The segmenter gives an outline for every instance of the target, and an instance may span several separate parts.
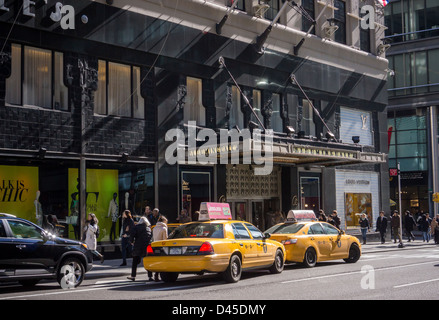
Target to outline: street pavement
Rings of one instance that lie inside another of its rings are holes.
[[[393,240],[382,244],[379,242],[372,242],[362,245],[362,255],[366,256],[369,254],[388,252],[399,252],[407,250],[435,248],[439,248],[439,245],[434,244],[434,240],[427,243],[420,240],[416,240],[411,242],[403,241],[404,248],[398,248],[399,243],[394,243]],[[132,259],[127,259],[127,266],[120,266],[123,260],[119,259],[111,259],[109,260],[105,260],[103,264],[98,261],[94,262],[93,269],[86,274],[86,279],[93,279],[105,277],[118,277],[126,275],[127,276],[131,274]],[[147,273],[143,267],[143,263],[140,263],[137,268],[137,279],[147,279]]]

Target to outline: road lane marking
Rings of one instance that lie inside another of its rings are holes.
[[[393,287],[394,289],[406,287],[411,286],[423,284],[428,283],[439,281],[439,277],[438,279],[432,279],[424,281],[417,282],[411,283],[395,286]]]
[[[365,274],[361,270],[359,271],[355,271],[337,274],[335,274],[320,276],[307,278],[292,280],[280,282],[282,284],[294,283],[308,281],[323,279],[328,278],[332,278],[357,274]],[[413,264],[398,266],[379,268],[373,269],[376,271],[374,272],[380,271],[384,271],[397,269],[413,267],[422,265],[431,264],[432,264],[431,260],[430,262],[428,262]]]
[[[0,301],[3,300],[23,299],[47,296],[51,296],[64,294],[79,293],[80,293],[103,290],[113,287],[117,286],[118,288],[127,287],[132,287],[136,286],[145,285],[144,281],[143,283],[136,283],[128,284],[121,286],[120,284],[108,285],[99,285],[92,288],[82,289],[75,289],[65,290],[54,292],[43,293],[35,294],[31,294],[18,296],[4,297],[0,297]]]

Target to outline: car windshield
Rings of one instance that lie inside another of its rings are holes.
[[[272,227],[265,231],[266,233],[275,234],[294,234],[301,230],[303,228],[304,224],[292,223],[288,223],[284,224],[276,225]]]
[[[224,238],[224,231],[223,224],[215,223],[192,223],[190,224],[186,224],[182,225],[177,228],[169,235],[168,239],[193,238]]]

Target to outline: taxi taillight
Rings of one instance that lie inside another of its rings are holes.
[[[289,239],[281,242],[285,245],[295,244],[297,243],[297,239]]]
[[[148,245],[147,248],[146,252],[147,250],[147,255],[149,256],[154,255],[154,252],[151,245]]]
[[[212,244],[209,242],[204,242],[201,246],[199,250],[198,249],[198,254],[201,255],[209,255],[214,254],[214,250]]]

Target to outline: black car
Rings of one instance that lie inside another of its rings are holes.
[[[4,282],[17,281],[23,285],[28,286],[33,286],[43,279],[56,279],[62,288],[73,288],[79,286],[82,282],[86,273],[92,268],[92,264],[93,258],[91,252],[87,250],[86,245],[80,242],[57,237],[51,234],[29,221],[6,214],[0,214],[0,282]]]

